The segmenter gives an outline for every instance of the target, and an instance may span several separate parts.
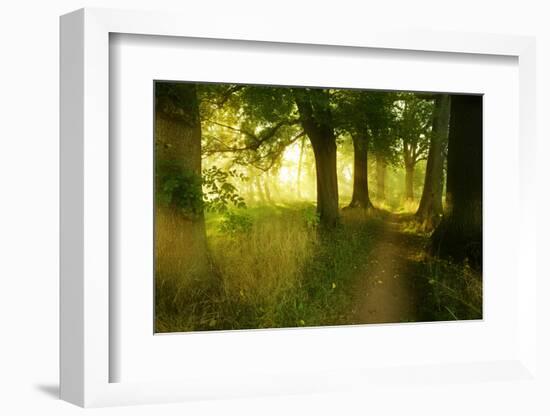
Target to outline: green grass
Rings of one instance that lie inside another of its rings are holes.
[[[471,268],[467,263],[459,264],[446,260],[433,257],[427,260],[425,264],[428,287],[424,291],[427,295],[422,305],[423,317],[427,320],[435,321],[454,320],[463,320],[482,319],[483,315],[482,282],[481,273]]]
[[[231,233],[221,231],[224,217],[217,214],[208,216],[206,221],[211,268],[209,272],[212,276],[199,276],[182,272],[178,277],[157,267],[156,282],[156,331],[161,332],[311,326],[350,323],[354,273],[358,260],[370,247],[379,220],[362,218],[352,219],[330,234],[319,233],[315,224],[315,212],[312,204],[260,207],[237,211],[237,215],[246,215],[251,221],[251,228]],[[174,222],[157,219],[157,227]],[[171,270],[178,267],[164,263],[164,269]],[[177,255],[167,256],[176,259]]]
[[[342,210],[342,225],[330,233],[322,232],[317,226],[315,207],[310,203],[251,207],[234,211],[231,215],[207,214],[206,219],[209,264],[207,271],[197,272],[192,256],[186,248],[190,245],[185,236],[178,238],[171,236],[178,228],[179,220],[161,209],[157,215],[156,308],[156,332],[171,332],[336,325],[358,323],[353,313],[359,270],[364,270],[365,260],[384,231],[387,213],[358,210]],[[419,246],[419,259],[413,259],[417,296],[421,300],[417,321],[427,321],[481,318],[481,275],[464,264],[457,264],[423,255],[424,251]],[[429,235],[418,230],[411,222],[403,221],[400,226],[404,236],[426,243]]]

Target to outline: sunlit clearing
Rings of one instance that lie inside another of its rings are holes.
[[[283,163],[298,164],[300,157],[300,153],[301,147],[300,142],[295,142],[287,148],[285,150],[283,156]]]
[[[297,177],[296,172],[297,171],[287,166],[283,166],[280,170],[278,174],[279,181],[282,183],[286,184],[295,183]]]
[[[347,166],[343,169],[343,175],[346,180],[349,181],[352,179],[352,172],[353,174],[351,167]]]
[[[278,178],[281,183],[288,184],[295,183],[297,179],[298,167],[300,160],[300,143],[295,143],[286,148],[282,156],[281,162],[281,167],[278,173]]]

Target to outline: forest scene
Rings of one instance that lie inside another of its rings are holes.
[[[482,319],[482,95],[417,92],[155,81],[155,332],[178,332],[465,320]]]

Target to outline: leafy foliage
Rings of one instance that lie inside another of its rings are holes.
[[[320,221],[319,214],[315,209],[307,209],[303,211],[303,216],[306,227],[311,229],[315,228],[319,225]]]
[[[400,93],[396,105],[396,111],[398,115],[397,121],[396,132],[402,143],[404,163],[414,165],[420,160],[427,157],[432,126],[432,117],[434,104],[432,100],[428,100],[411,93]]]
[[[215,166],[210,168],[203,170],[202,183],[204,193],[203,198],[205,209],[209,211],[213,211],[221,213],[226,212],[231,205],[238,208],[245,208],[246,205],[243,197],[239,195],[238,190],[229,180],[236,179],[243,181],[248,180],[243,174],[238,172],[234,169],[227,171],[222,170]]]
[[[359,135],[369,138],[369,150],[376,154],[381,156],[390,164],[396,164],[398,157],[398,140],[396,132],[397,122],[397,115],[394,109],[398,94],[389,92],[354,90],[333,90],[332,95],[337,131],[341,136],[347,133],[352,136]]]
[[[250,86],[242,90],[243,114],[247,115],[248,119],[260,121],[267,124],[274,124],[286,118],[296,116],[296,109],[292,97],[292,93],[291,89],[283,87]]]
[[[251,217],[245,214],[240,214],[236,212],[232,211],[226,211],[222,220],[219,226],[221,232],[230,236],[234,237],[239,234],[246,234],[250,232],[252,228],[253,223]]]
[[[156,167],[156,201],[162,205],[175,207],[183,211],[187,215],[193,215],[203,211],[225,212],[231,206],[244,209],[246,205],[243,197],[239,195],[238,189],[229,180],[248,180],[245,176],[233,169],[225,171],[214,166],[202,171],[202,178],[190,171],[183,171],[177,163],[164,161]]]
[[[195,126],[199,124],[200,120],[198,101],[196,90],[196,84],[181,82],[174,83],[172,82],[156,82],[155,85],[156,110],[169,115],[173,118],[178,120],[183,123],[190,126]]]
[[[177,163],[170,161],[160,161],[156,167],[156,195],[157,203],[167,206],[172,206],[182,210],[185,215],[193,215],[202,211],[203,207],[201,183],[200,176],[190,171],[184,171]]]
[[[423,231],[405,229],[400,222],[407,211],[416,211],[417,201],[401,201],[404,165],[412,166],[426,155],[431,129],[433,106],[431,94],[314,88],[274,87],[231,84],[196,84],[193,91],[181,84],[158,84],[157,105],[169,117],[195,128],[200,127],[201,172],[188,172],[162,158],[170,154],[169,143],[158,155],[156,170],[156,203],[177,208],[185,213],[201,215],[208,268],[195,267],[192,233],[181,232],[189,221],[174,209],[157,210],[158,227],[169,237],[156,243],[163,247],[163,262],[156,262],[156,326],[161,332],[176,331],[284,327],[365,323],[364,306],[371,307],[372,297],[367,298],[357,288],[372,280],[380,286],[384,277],[398,279],[390,269],[397,267],[413,286],[402,286],[410,300],[421,300],[423,307],[418,317],[413,310],[402,320],[474,319],[481,315],[481,276],[467,265],[437,260],[426,262],[424,247],[428,237]],[[362,143],[368,143],[367,180],[376,180],[374,164],[379,158],[392,167],[385,176],[385,202],[377,201],[377,210],[342,210],[340,227],[323,230],[315,204],[321,184],[319,151],[327,141],[337,145],[336,170],[340,204],[352,194],[355,164],[353,141],[360,134]],[[395,217],[385,216],[385,207],[401,214]],[[424,162],[415,167],[421,172],[426,169]],[[420,180],[412,184],[418,188],[424,186]],[[391,255],[379,255],[383,251],[392,251]]]
[[[291,96],[291,89],[282,87],[248,86],[231,84],[202,86],[200,91],[203,98],[201,105],[201,114],[204,122],[203,135],[203,149],[206,154],[231,154],[234,163],[244,166],[252,166],[260,170],[265,171],[277,166],[286,147],[298,139],[300,131],[297,127],[297,112]]]

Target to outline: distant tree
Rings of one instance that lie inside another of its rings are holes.
[[[376,152],[375,156],[376,166],[376,197],[378,201],[385,201],[385,188],[386,176],[387,164],[386,160],[382,154]]]
[[[398,102],[399,111],[400,115],[398,121],[397,132],[402,141],[402,152],[403,162],[405,169],[405,200],[414,200],[414,174],[417,163],[421,160],[426,159],[429,145],[429,138],[431,127],[431,119],[433,103],[418,96],[412,93],[402,93]]]
[[[386,180],[388,166],[396,166],[400,164],[401,155],[399,139],[396,131],[395,118],[392,118],[386,126],[380,129],[373,131],[373,136],[371,142],[372,153],[374,154],[376,170],[376,189],[375,196],[377,201],[382,202],[385,200]],[[392,115],[391,110],[387,114]]]
[[[352,198],[349,204],[349,208],[372,208],[373,206],[369,197],[368,176],[368,153],[370,137],[369,124],[369,112],[372,111],[371,104],[372,98],[369,91],[349,90],[337,90],[333,94],[335,104],[336,102],[335,115],[337,122],[337,127],[340,133],[347,133],[351,138],[353,146],[353,183]]]
[[[353,174],[353,188],[352,199],[349,205],[351,207],[372,208],[369,192],[368,175],[368,152],[372,150],[382,158],[389,158],[392,151],[392,146],[390,142],[388,133],[392,126],[394,116],[392,112],[393,94],[387,92],[352,90],[335,90],[334,97],[337,120],[336,124],[339,131],[347,133],[351,137],[354,151]]]
[[[296,183],[296,194],[297,198],[301,198],[301,192],[302,170],[302,166],[303,162],[306,143],[305,137],[302,137],[300,141],[300,152],[299,154],[298,165]]]
[[[395,103],[398,97],[396,93],[390,92],[379,93],[382,99],[378,103],[376,112],[370,118],[371,134],[372,138],[370,144],[370,148],[375,157],[376,169],[376,199],[383,202],[385,198],[385,184],[387,165],[398,165],[399,155],[399,139],[397,133],[397,115],[395,109]]]
[[[449,95],[443,94],[434,96],[435,104],[432,119],[432,126],[430,138],[430,143],[427,161],[423,191],[419,206],[416,215],[419,221],[428,229],[432,229],[437,223],[443,213],[442,196],[444,172],[444,155],[447,143],[449,130],[450,106],[451,100]]]
[[[432,237],[432,247],[435,254],[442,256],[449,256],[457,260],[469,259],[474,266],[481,268],[482,255],[482,97],[474,95],[451,95],[451,104],[447,164],[447,210],[442,221],[436,229]]]
[[[352,136],[354,152],[353,185],[353,189],[352,198],[349,207],[372,208],[373,206],[369,196],[368,181],[368,158],[369,136],[368,130],[366,130],[362,133],[356,133]]]

